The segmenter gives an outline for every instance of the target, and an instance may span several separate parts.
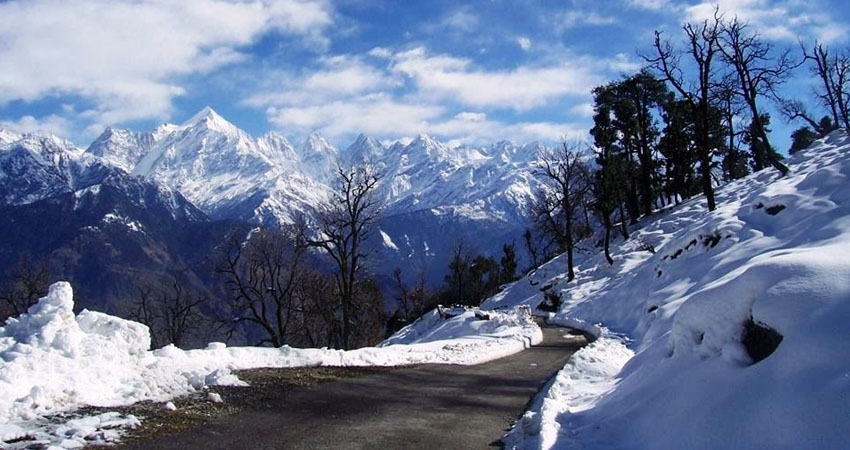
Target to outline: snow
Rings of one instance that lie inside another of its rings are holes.
[[[715,448],[844,449],[850,441],[850,350],[846,331],[850,312],[850,138],[837,131],[787,160],[792,172],[784,178],[769,169],[725,186],[717,191],[718,209],[709,213],[701,197],[645,220],[628,241],[612,246],[615,264],[609,268],[597,248],[578,253],[576,281],[566,282],[564,257],[557,258],[486,302],[485,307],[540,304],[544,285],[561,292],[565,303],[553,319],[594,330],[600,339],[577,353],[540,396],[506,438],[509,448],[536,449],[624,448],[637,449]],[[774,353],[754,364],[743,345],[744,329],[750,318],[776,330],[784,337]],[[653,245],[655,253],[642,249],[641,242]]]
[[[20,317],[10,319],[0,330],[0,439],[7,442],[27,436],[38,442],[68,448],[91,442],[111,443],[120,437],[120,428],[137,426],[138,418],[111,412],[95,416],[76,417],[72,413],[83,406],[111,407],[146,400],[166,402],[178,396],[200,391],[214,385],[246,385],[233,374],[233,370],[266,367],[330,366],[386,366],[428,363],[477,364],[518,352],[543,339],[527,308],[491,313],[486,318],[477,310],[453,309],[442,316],[435,311],[407,327],[378,347],[350,350],[249,347],[228,347],[222,343],[210,343],[205,349],[185,350],[172,346],[150,351],[149,329],[144,325],[97,312],[84,310],[75,316],[72,287],[65,281],[51,285],[47,295]],[[215,403],[224,401],[218,394],[208,393],[208,400]],[[174,405],[166,403],[164,408],[173,409]]]
[[[397,246],[392,240],[390,236],[382,230],[379,230],[379,232],[383,242],[383,245],[387,248],[392,250],[397,251],[399,250]]]
[[[103,218],[103,222],[110,224],[117,224],[121,225],[125,227],[129,230],[139,233],[144,233],[143,226],[139,222],[119,215],[114,213],[106,213]]]
[[[561,426],[558,420],[593,408],[599,400],[616,386],[616,377],[622,368],[634,354],[619,338],[604,330],[598,338],[575,353],[543,390],[543,395],[539,395],[533,400],[530,408],[520,419],[518,423],[503,440],[506,448],[515,448],[522,445],[526,448],[551,448],[556,444]]]

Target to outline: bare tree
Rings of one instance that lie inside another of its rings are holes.
[[[466,241],[462,238],[458,238],[452,251],[452,256],[449,262],[449,271],[444,280],[448,288],[448,293],[454,298],[452,303],[461,304],[467,304],[471,302],[468,296],[467,288],[470,283],[470,279],[469,274],[472,263],[472,256],[466,247]]]
[[[402,269],[398,267],[393,272],[393,280],[398,291],[398,308],[403,319],[407,321],[417,318],[422,314],[427,298],[427,294],[424,271],[420,272],[415,285],[411,286],[407,284],[404,280]]]
[[[823,116],[826,120],[816,121],[814,117],[809,113],[805,105],[801,101],[794,99],[781,99],[779,105],[780,112],[790,121],[797,120],[802,120],[810,125],[812,130],[820,136],[823,136],[834,130],[838,125],[830,119],[830,116]]]
[[[818,93],[822,102],[832,115],[835,124],[842,124],[846,130],[850,130],[850,53],[846,51],[831,53],[829,49],[821,43],[815,42],[810,52],[801,44],[805,59],[813,63],[812,71],[820,79],[822,91]],[[801,117],[805,119],[817,129],[816,123],[809,117],[802,113],[803,109],[798,107],[795,112]],[[792,103],[792,105],[799,106],[799,104]]]
[[[341,306],[333,276],[308,268],[300,276],[295,292],[299,303],[305,312],[298,316],[300,320],[299,325],[303,343],[310,347],[332,347],[339,341],[341,325],[339,314]]]
[[[775,55],[771,44],[749,30],[749,25],[735,18],[722,23],[719,49],[727,63],[734,69],[738,82],[738,88],[735,93],[742,99],[749,109],[754,121],[754,132],[753,140],[761,140],[761,148],[765,149],[763,157],[784,176],[788,173],[788,168],[780,161],[770,145],[768,135],[762,122],[758,104],[759,97],[779,98],[776,92],[777,87],[787,81],[793,69],[800,65],[791,61],[789,49]]]
[[[743,111],[745,107],[741,105],[737,93],[737,75],[728,74],[719,84],[717,95],[719,109],[726,127],[726,137],[727,141],[724,158],[721,164],[727,180],[742,178],[749,173],[745,154],[740,149],[742,138],[745,134],[744,130],[737,127],[736,121]]]
[[[245,243],[233,236],[216,270],[224,277],[225,285],[230,295],[228,301],[231,312],[230,322],[235,326],[250,324],[262,330],[264,336],[259,343],[277,347],[290,342],[298,333],[299,316],[305,313],[305,308],[297,291],[300,281],[307,243],[304,238],[303,222],[285,226],[280,231],[264,229],[253,231]]]
[[[49,278],[49,271],[47,265],[40,261],[34,261],[29,255],[22,255],[16,265],[9,270],[6,281],[0,288],[0,323],[9,317],[17,316],[25,312],[41,298],[47,294]]]
[[[130,314],[130,318],[148,326],[150,330],[152,348],[156,348],[170,344],[180,347],[187,345],[189,339],[198,333],[206,321],[199,307],[209,299],[193,291],[186,282],[185,271],[179,271],[159,280],[150,280],[142,283],[137,287],[138,293],[133,305],[133,309]]]
[[[547,187],[538,193],[535,221],[542,231],[552,234],[559,246],[568,256],[568,280],[574,279],[573,251],[579,236],[575,225],[580,219],[580,207],[586,203],[583,199],[590,192],[592,185],[588,170],[580,151],[581,143],[568,143],[564,141],[558,151],[550,151],[543,154],[537,174],[546,180]]]
[[[373,166],[364,165],[346,168],[339,165],[337,172],[336,188],[331,200],[319,214],[319,224],[318,237],[309,239],[309,245],[323,249],[331,258],[337,267],[336,280],[338,295],[342,304],[341,343],[342,348],[351,348],[357,310],[356,297],[358,280],[362,267],[362,261],[370,254],[364,243],[379,215],[379,205],[376,193],[380,177]]]
[[[643,56],[645,60],[658,72],[663,75],[663,79],[670,84],[690,108],[694,123],[694,138],[700,169],[701,186],[707,200],[709,211],[716,208],[711,172],[714,149],[711,142],[713,81],[716,76],[714,69],[714,63],[720,47],[719,38],[721,22],[717,9],[713,18],[696,25],[687,22],[683,27],[686,35],[688,48],[686,52],[692,60],[696,72],[692,81],[686,81],[681,60],[683,53],[675,50],[669,42],[662,40],[662,33],[656,30],[654,46],[656,51],[656,57]]]

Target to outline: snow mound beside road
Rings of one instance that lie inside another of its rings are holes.
[[[75,317],[72,287],[66,281],[52,284],[47,295],[20,317],[10,319],[0,330],[0,441],[6,442],[26,437],[45,444],[73,446],[90,441],[111,442],[118,436],[102,427],[112,428],[117,423],[133,427],[139,421],[131,416],[83,420],[58,426],[49,423],[48,417],[87,406],[108,407],[131,404],[142,400],[165,401],[175,397],[203,390],[212,385],[245,385],[233,374],[233,370],[267,367],[334,366],[387,366],[429,363],[476,364],[518,352],[543,339],[527,308],[490,314],[487,318],[472,310],[462,310],[454,317],[431,322],[429,318],[414,325],[417,337],[397,335],[378,347],[350,350],[249,347],[228,347],[222,343],[212,343],[200,350],[184,350],[171,346],[151,351],[149,331],[145,325],[85,309]]]

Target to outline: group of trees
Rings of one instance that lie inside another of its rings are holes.
[[[511,243],[502,245],[502,253],[498,260],[490,256],[475,253],[470,249],[465,240],[461,238],[455,243],[448,266],[448,271],[441,286],[428,290],[423,273],[413,287],[405,283],[401,268],[396,268],[393,273],[394,286],[397,293],[397,308],[389,319],[387,327],[388,332],[392,332],[421,316],[425,312],[439,305],[452,305],[477,306],[494,294],[505,284],[514,281],[518,278],[518,258],[515,245]]]
[[[362,263],[370,253],[365,243],[380,212],[375,194],[379,176],[369,165],[347,168],[339,167],[333,197],[319,213],[314,228],[303,219],[277,229],[261,229],[253,231],[246,242],[235,237],[225,252],[217,270],[225,282],[229,322],[250,336],[259,336],[258,343],[276,346],[287,344],[348,349],[375,343],[382,338],[384,317],[383,298],[376,282],[365,274]],[[322,270],[316,261],[329,259],[334,270]]]
[[[173,273],[165,274],[161,277],[148,277],[137,281],[137,294],[132,304],[128,315],[129,319],[148,325],[153,349],[170,344],[180,347],[193,344],[192,339],[200,339],[218,324],[210,320],[201,312],[201,306],[210,299],[187,282],[187,271],[179,270]]]
[[[828,113],[819,120],[815,120],[815,116],[810,115],[805,106],[801,101],[794,99],[786,99],[781,102],[781,108],[785,116],[793,120],[802,120],[806,124],[792,132],[792,143],[789,154],[805,148],[817,139],[840,127],[850,130],[850,50],[846,49],[833,51],[823,44],[816,41],[810,48],[806,48],[801,42],[801,47],[805,62],[809,64],[809,69],[812,75],[818,80],[816,93],[821,105]]]
[[[460,304],[468,306],[477,306],[489,297],[498,291],[500,286],[516,279],[517,273],[517,256],[514,244],[505,244],[502,248],[502,256],[498,261],[493,257],[481,254],[474,254],[468,249],[464,239],[459,239],[455,246],[449,262],[449,270],[444,279],[444,285],[437,292],[438,304]]]
[[[629,236],[627,225],[670,203],[678,203],[698,193],[704,194],[709,211],[717,208],[713,190],[719,184],[771,166],[783,176],[789,171],[769,139],[770,114],[766,112],[766,102],[777,104],[788,120],[800,119],[809,124],[793,132],[792,153],[840,126],[849,127],[850,95],[850,53],[834,53],[818,42],[809,50],[803,48],[803,58],[796,61],[791,51],[777,49],[736,17],[726,18],[716,9],[713,17],[696,24],[686,23],[683,27],[685,46],[678,48],[656,31],[652,53],[643,56],[646,66],[638,72],[593,89],[594,111],[591,144],[565,142],[559,151],[542,154],[538,174],[544,182],[534,203],[535,236],[529,230],[524,237],[533,257],[542,248],[545,254],[552,247],[567,254],[569,280],[574,279],[573,256],[577,242],[600,228],[605,232],[599,241],[609,263],[614,263],[609,250],[611,233],[619,233],[626,240]],[[809,116],[801,102],[780,97],[779,89],[799,66],[807,62],[820,82],[818,96],[829,115],[818,121]]]

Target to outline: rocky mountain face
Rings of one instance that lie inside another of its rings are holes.
[[[239,224],[211,222],[208,216],[175,190],[153,180],[131,174],[105,156],[118,157],[121,153],[92,154],[52,136],[18,135],[5,131],[0,133],[0,232],[0,280],[25,256],[32,260],[48,262],[52,279],[71,280],[82,295],[80,307],[125,313],[140,280],[147,276],[161,275],[164,270],[185,270],[188,281],[202,288],[208,271],[199,270],[229,232],[244,226]]]
[[[112,248],[88,253],[93,260],[115,258],[115,248],[124,249],[118,259],[146,261],[140,265],[173,264],[184,259],[179,243],[182,231],[223,220],[275,226],[292,221],[296,215],[312,216],[330,198],[338,165],[369,163],[381,170],[382,217],[371,243],[376,251],[369,268],[379,275],[391,273],[395,267],[402,267],[410,280],[423,275],[434,285],[444,276],[452,248],[460,238],[470,250],[498,256],[502,245],[513,241],[521,248],[521,234],[527,226],[530,202],[540,180],[533,175],[541,146],[535,144],[519,146],[506,141],[485,147],[451,147],[425,135],[387,145],[363,134],[341,152],[317,134],[310,135],[301,145],[294,145],[276,132],[254,137],[224,119],[210,108],[205,108],[182,125],[164,124],[147,133],[109,128],[84,150],[52,136],[24,135],[0,129],[0,205],[4,210],[1,229],[25,242],[42,240],[38,246],[5,244],[1,250],[7,259],[22,249],[37,248],[44,252],[84,253],[97,242],[111,242]],[[26,230],[21,225],[27,221],[36,221],[39,214],[55,217],[60,211],[63,219]]]

